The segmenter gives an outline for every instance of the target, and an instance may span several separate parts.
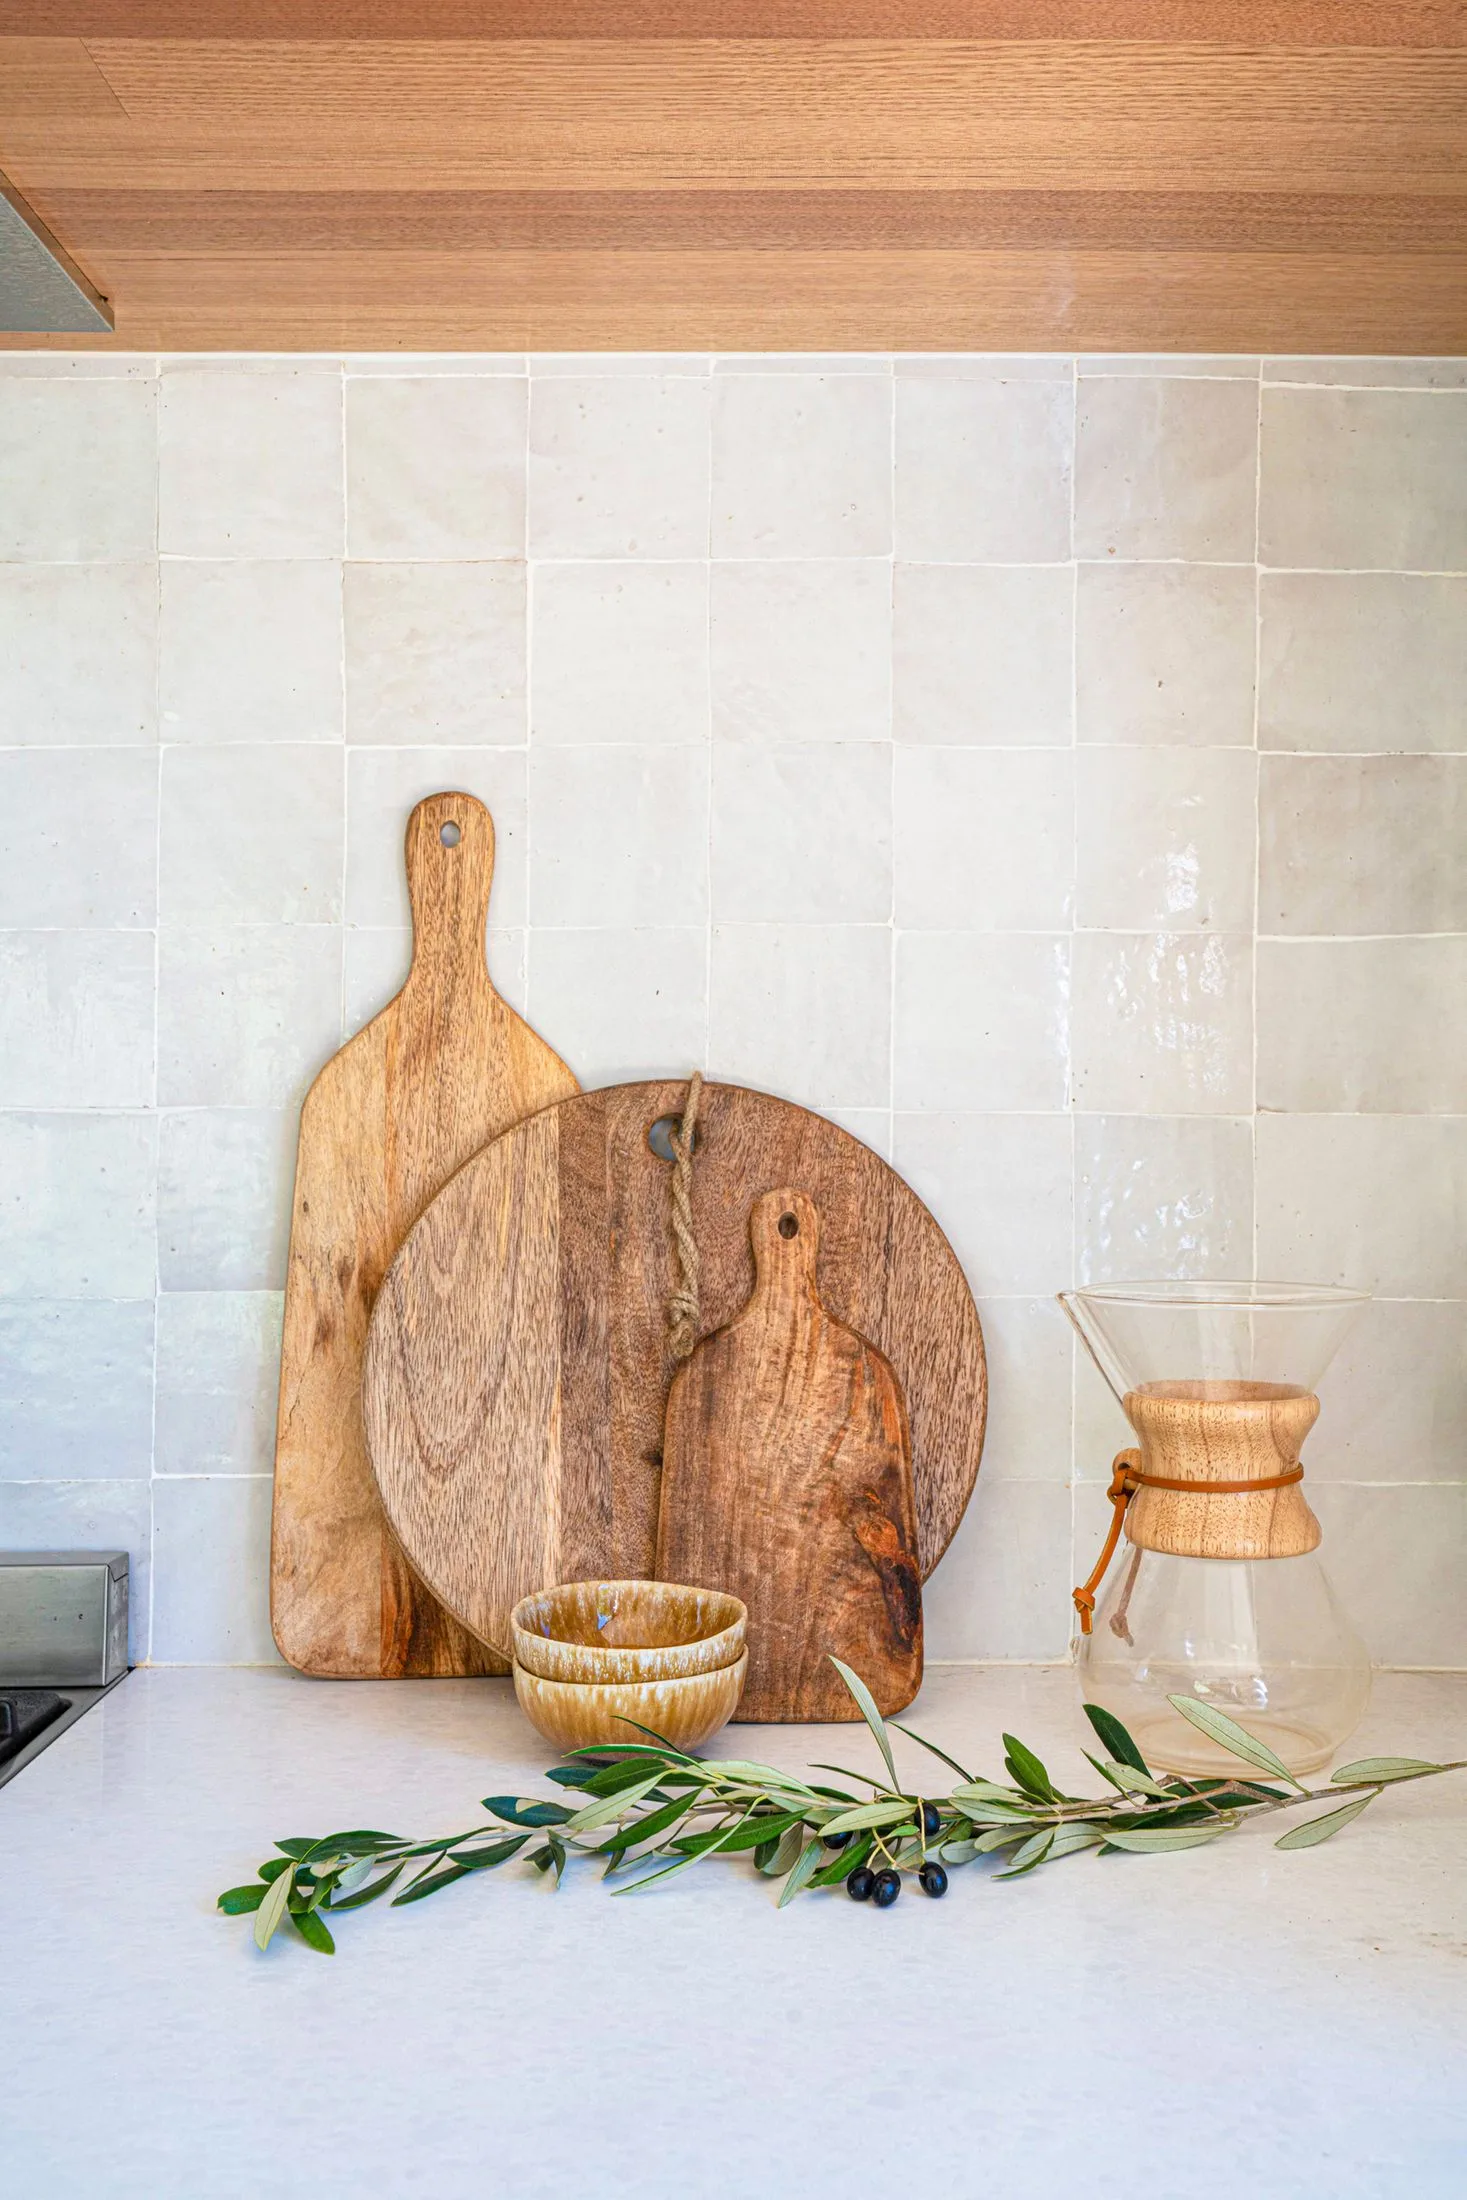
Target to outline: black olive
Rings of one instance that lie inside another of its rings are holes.
[[[887,1907],[895,1902],[901,1891],[900,1875],[894,1870],[886,1869],[877,1874],[871,1893],[871,1898],[877,1907]]]
[[[849,1830],[821,1837],[823,1846],[831,1850],[839,1850],[844,1848],[853,1837],[852,1831]]]
[[[922,1804],[922,1829],[925,1836],[930,1839],[938,1833],[941,1821],[939,1808],[930,1801]]]
[[[865,1901],[871,1898],[875,1884],[875,1876],[868,1867],[862,1866],[853,1871],[845,1882],[848,1895],[855,1901]]]
[[[919,1879],[923,1890],[930,1898],[941,1898],[946,1892],[949,1884],[947,1871],[941,1863],[930,1859],[920,1868]]]

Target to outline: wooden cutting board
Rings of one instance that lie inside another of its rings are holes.
[[[886,1357],[825,1310],[818,1289],[819,1214],[805,1194],[787,1187],[761,1196],[749,1222],[756,1281],[748,1302],[729,1324],[700,1342],[672,1381],[665,1422],[657,1563],[660,1578],[726,1590],[748,1606],[748,1672],[736,1719],[746,1722],[855,1720],[861,1714],[829,1660],[832,1652],[858,1670],[884,1714],[910,1704],[922,1678],[922,1607],[908,1423],[900,1386]]]
[[[487,975],[485,932],[494,861],[494,825],[484,805],[461,791],[427,797],[410,813],[405,858],[415,931],[411,973],[401,993],[321,1070],[302,1108],[285,1307],[272,1534],[271,1607],[275,1639],[286,1660],[310,1674],[368,1678],[503,1672],[507,1664],[461,1627],[414,1576],[384,1518],[366,1447],[360,1407],[361,1370],[370,1312],[389,1261],[411,1226],[459,1165],[513,1122],[577,1090],[568,1068],[500,998]]]
[[[367,1437],[387,1513],[424,1580],[473,1632],[502,1651],[509,1645],[508,1613],[519,1597],[563,1580],[649,1576],[655,1573],[663,1417],[674,1369],[664,1310],[676,1276],[669,1229],[670,1164],[650,1149],[651,1126],[682,1111],[688,1087],[681,1082],[629,1084],[561,1102],[484,1149],[428,1208],[394,1260],[374,1313],[363,1382]],[[979,1319],[959,1263],[923,1203],[877,1155],[831,1122],[766,1094],[711,1084],[703,1088],[692,1182],[693,1221],[702,1262],[701,1332],[731,1321],[754,1288],[748,1217],[760,1193],[794,1184],[822,1215],[821,1293],[827,1309],[889,1359],[904,1393],[910,1421],[921,1573],[928,1575],[954,1533],[979,1470],[986,1404],[986,1373]]]

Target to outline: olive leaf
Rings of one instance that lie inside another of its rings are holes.
[[[1454,1768],[1436,1762],[1400,1757],[1383,1757],[1356,1761],[1336,1769],[1330,1776],[1331,1784],[1366,1782],[1382,1784],[1434,1774]]]
[[[266,1949],[283,1919],[293,1886],[294,1873],[287,1869],[273,1879],[257,1911],[253,1937],[258,1948],[262,1950]]]
[[[834,1665],[859,1708],[879,1746],[890,1776],[893,1788],[898,1786],[897,1775],[885,1721],[864,1681],[843,1661],[832,1655],[830,1662]]]
[[[1274,1843],[1277,1848],[1291,1850],[1312,1847],[1328,1839],[1362,1812],[1380,1791],[1377,1789],[1332,1811],[1309,1820],[1293,1828]]]
[[[819,1867],[823,1854],[822,1843],[817,1839],[812,1839],[801,1851],[786,1880],[778,1899],[778,1908],[786,1907],[812,1878]]]
[[[1211,1739],[1237,1757],[1297,1786],[1294,1777],[1276,1753],[1228,1716],[1215,1708],[1184,1695],[1171,1695],[1168,1699],[1176,1711]]]

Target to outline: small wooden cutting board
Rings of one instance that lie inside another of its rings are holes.
[[[677,1277],[669,1226],[671,1164],[648,1143],[654,1124],[681,1115],[688,1087],[680,1081],[623,1085],[561,1102],[484,1148],[430,1205],[392,1263],[373,1316],[362,1387],[367,1437],[386,1512],[423,1579],[471,1631],[503,1653],[510,1648],[509,1613],[520,1597],[561,1581],[655,1574],[665,1405],[675,1370],[665,1311]],[[895,1370],[909,1412],[921,1575],[929,1574],[956,1530],[979,1469],[986,1404],[986,1370],[978,1315],[957,1258],[925,1206],[880,1157],[830,1121],[763,1093],[715,1083],[703,1086],[692,1178],[692,1218],[701,1260],[701,1333],[731,1322],[754,1289],[749,1215],[760,1194],[795,1184],[815,1203],[825,1232],[820,1292],[830,1314],[876,1346]]]
[[[494,862],[494,825],[483,804],[463,792],[445,792],[418,803],[407,824],[406,861],[414,930],[412,970],[402,992],[321,1070],[302,1108],[285,1306],[272,1535],[271,1610],[275,1642],[288,1662],[311,1674],[365,1678],[502,1673],[508,1664],[462,1627],[416,1579],[383,1515],[362,1429],[361,1375],[369,1318],[384,1272],[406,1233],[457,1168],[512,1123],[578,1090],[566,1065],[500,998],[487,975],[485,933]]]
[[[736,1718],[744,1722],[832,1721],[861,1716],[829,1658],[834,1653],[858,1670],[884,1714],[910,1703],[922,1677],[922,1612],[908,1422],[900,1387],[885,1356],[826,1311],[818,1291],[819,1213],[800,1191],[781,1188],[759,1198],[749,1223],[756,1277],[753,1294],[731,1323],[700,1342],[674,1379],[667,1406],[657,1559],[659,1577],[728,1591],[748,1606],[748,1674]]]

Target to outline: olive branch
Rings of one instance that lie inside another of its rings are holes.
[[[699,1759],[641,1727],[649,1741],[580,1748],[547,1778],[585,1798],[578,1806],[516,1796],[490,1796],[482,1804],[496,1823],[422,1842],[368,1829],[281,1840],[253,1882],[223,1892],[217,1907],[228,1915],[255,1913],[254,1940],[262,1951],[286,1922],[309,1947],[330,1955],[336,1946],[327,1920],[386,1897],[415,1865],[391,1906],[418,1902],[467,1877],[519,1857],[558,1883],[572,1855],[599,1858],[605,1877],[624,1876],[618,1894],[640,1893],[715,1855],[749,1854],[761,1875],[781,1881],[780,1908],[806,1890],[844,1886],[852,1897],[887,1907],[909,1873],[933,1897],[946,1893],[949,1869],[994,1854],[1009,1880],[1085,1850],[1153,1853],[1201,1847],[1257,1817],[1322,1801],[1331,1807],[1286,1831],[1275,1845],[1287,1850],[1316,1846],[1356,1818],[1386,1787],[1461,1769],[1467,1765],[1383,1756],[1338,1767],[1325,1788],[1304,1787],[1270,1748],[1217,1709],[1179,1694],[1168,1699],[1180,1715],[1256,1774],[1191,1778],[1152,1772],[1122,1722],[1096,1704],[1083,1707],[1105,1755],[1085,1755],[1110,1792],[1088,1799],[1058,1790],[1040,1759],[1013,1735],[1003,1735],[1007,1784],[978,1777],[912,1730],[883,1718],[860,1676],[833,1659],[883,1755],[886,1781],[831,1765],[812,1766],[868,1789],[867,1798],[753,1761]],[[911,1793],[899,1783],[889,1734],[893,1726],[960,1777],[942,1799]]]

